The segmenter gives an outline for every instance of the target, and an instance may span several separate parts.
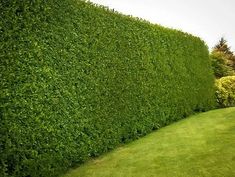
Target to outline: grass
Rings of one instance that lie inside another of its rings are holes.
[[[235,108],[228,108],[226,109],[214,110],[212,111],[195,115],[163,128],[127,145],[119,148],[96,159],[91,160],[78,168],[72,170],[63,177],[235,177]]]

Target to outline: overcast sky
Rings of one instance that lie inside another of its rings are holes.
[[[233,51],[235,51],[235,0],[89,0],[92,2],[110,7],[110,8],[123,13],[124,14],[131,15],[136,17],[140,17],[149,21],[155,23],[168,27],[181,30],[192,34],[200,37],[206,42],[210,49],[215,45],[222,36],[227,40]]]

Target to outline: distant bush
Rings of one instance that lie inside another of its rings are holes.
[[[212,59],[215,59],[214,61],[216,62],[218,58],[219,65],[222,64],[225,69],[227,69],[229,72],[230,73],[226,72],[225,73],[224,75],[222,71],[221,73],[222,77],[225,76],[231,75],[235,75],[235,55],[233,51],[231,51],[231,46],[230,48],[226,40],[222,37],[217,44],[213,47],[211,57],[212,55]],[[218,69],[219,68],[215,68],[213,69]],[[221,62],[222,59],[222,63]],[[213,70],[215,71],[217,70]],[[232,74],[231,72],[232,70]],[[214,55],[214,58],[213,57]]]
[[[214,79],[208,54],[208,47],[198,38],[179,31],[169,29],[130,17],[111,12],[103,7],[98,7],[80,0],[41,0],[33,1],[26,0],[22,1],[0,1],[0,33],[1,37],[0,54],[1,93],[0,150],[0,176],[29,177],[44,177],[56,176],[75,164],[82,163],[90,157],[96,156],[111,149],[115,148],[118,144],[130,141],[146,134],[153,130],[187,116],[196,111],[203,111],[211,109],[214,104],[213,91]]]
[[[219,107],[230,107],[235,106],[235,76],[226,76],[228,77],[223,77],[217,80],[216,83],[216,94],[217,102]]]
[[[232,67],[228,66],[227,61],[228,61],[228,57],[224,53],[217,51],[213,51],[215,52],[212,52],[210,56],[212,64],[212,69],[213,67],[214,75],[217,77],[215,78],[220,78],[222,77],[234,75],[234,71],[233,71]]]

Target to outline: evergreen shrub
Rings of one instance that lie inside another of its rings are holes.
[[[216,81],[216,95],[217,103],[218,107],[224,108],[225,107],[230,107],[235,106],[235,76],[226,76],[228,77],[223,77],[217,80]]]
[[[166,28],[152,24],[143,20],[124,15],[90,3],[78,0],[18,0],[0,0],[0,61],[1,87],[0,156],[0,176],[29,177],[44,177],[57,176],[75,164],[79,164],[91,157],[97,156],[116,147],[122,143],[128,142],[161,127],[191,114],[196,111],[205,111],[210,109],[214,106],[213,89],[214,79],[208,54],[208,48],[199,38],[183,32]]]

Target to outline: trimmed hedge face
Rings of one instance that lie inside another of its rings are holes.
[[[96,156],[113,148],[121,143],[130,141],[146,134],[154,130],[191,114],[195,111],[204,111],[212,108],[214,104],[213,84],[214,80],[208,55],[208,49],[200,39],[179,31],[169,29],[127,16],[112,12],[103,7],[97,7],[89,3],[77,0],[40,0],[36,1],[0,1],[1,24],[0,33],[2,42],[0,46],[1,68],[1,101],[0,160],[1,176],[27,177],[56,176],[73,165],[81,163],[91,157]]]
[[[217,80],[216,81],[216,93],[217,103],[218,107],[222,107],[222,108],[226,107],[230,107],[235,106],[235,76],[226,76],[228,77],[223,77]]]

